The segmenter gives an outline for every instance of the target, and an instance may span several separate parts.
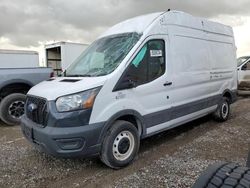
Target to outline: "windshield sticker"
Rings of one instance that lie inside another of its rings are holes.
[[[150,57],[162,57],[163,55],[162,50],[150,50]]]
[[[138,67],[140,63],[143,59],[145,55],[147,50],[147,46],[144,46],[140,51],[132,62],[133,65],[137,68]]]

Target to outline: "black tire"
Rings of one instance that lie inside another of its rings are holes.
[[[119,169],[128,165],[133,161],[137,154],[139,149],[140,141],[139,135],[138,131],[134,125],[129,122],[118,120],[120,121],[116,121],[108,131],[107,134],[104,139],[102,144],[102,148],[100,156],[101,161],[104,163],[108,166],[114,169]]]
[[[207,170],[202,173],[202,174],[195,183],[192,188],[250,188],[250,169],[246,167],[242,167],[237,164],[231,163],[226,163],[222,164],[218,164],[210,166]]]
[[[15,93],[7,96],[1,101],[0,106],[0,117],[2,121],[8,125],[16,125],[20,124],[20,118],[24,113],[24,106],[26,98],[26,95],[17,93]]]
[[[217,110],[214,112],[213,116],[215,120],[219,122],[223,122],[227,121],[230,115],[230,102],[228,98],[224,97],[223,98],[221,102],[218,106]]]

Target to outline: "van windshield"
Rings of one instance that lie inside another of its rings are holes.
[[[132,48],[138,41],[140,39],[140,35],[136,33],[126,33],[122,34],[110,36],[99,39],[93,43],[90,47],[81,54],[74,63],[70,65],[65,74],[66,77],[90,77],[103,76],[109,74],[115,70],[126,56]]]
[[[244,63],[249,59],[250,59],[250,56],[244,56],[246,57],[242,57],[237,59],[237,63],[238,67],[242,65]]]

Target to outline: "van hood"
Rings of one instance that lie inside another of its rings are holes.
[[[80,92],[97,87],[104,85],[105,81],[108,79],[106,75],[102,77],[69,77],[51,78],[51,79],[40,83],[32,88],[31,89],[28,93],[28,95],[38,96],[39,97],[44,98],[50,101],[55,100],[59,97],[76,93]]]

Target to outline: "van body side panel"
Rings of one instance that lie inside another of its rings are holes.
[[[202,117],[211,113],[216,110],[217,106],[217,105],[198,111],[194,112],[195,113],[185,115],[167,122],[160,124],[157,125],[149,128],[148,127],[146,131],[147,133],[147,137],[150,136],[151,136],[160,132],[174,128],[183,124],[187,123],[191,121]]]
[[[234,38],[233,37],[217,34],[210,34],[201,30],[182,27],[174,25],[167,25],[170,38],[170,45],[168,53],[170,65],[173,81],[173,88],[168,92],[173,92],[175,97],[172,102],[173,107],[174,107],[217,96],[222,95],[225,90],[228,90],[232,92],[236,90],[237,86],[236,79],[236,54],[234,42]]]
[[[144,116],[146,127],[149,128],[166,122],[180,118],[180,117],[195,113],[195,112],[200,111],[205,109],[210,108],[214,106],[217,106],[222,96],[220,95],[216,96],[215,96],[200,100],[189,103],[182,105],[170,108],[165,110],[150,114]]]
[[[210,81],[210,72],[211,68],[208,56],[208,46],[205,39],[204,41],[205,34],[203,31],[187,28],[176,26],[167,26],[170,33],[170,47],[168,52],[171,71],[172,74],[173,86],[169,91],[174,97],[172,100],[172,108],[176,108],[180,106],[193,103],[201,100],[207,101],[211,97],[215,97],[219,94],[212,94],[209,88],[211,84]],[[204,108],[208,107],[207,102],[203,103]]]
[[[211,85],[211,89],[213,94],[222,93],[227,89],[233,91],[233,90],[237,90],[237,73],[236,52],[234,43],[234,39],[233,37],[217,35],[209,33],[211,34],[207,34],[207,38],[209,46],[209,60],[211,63],[211,71],[210,75]]]

